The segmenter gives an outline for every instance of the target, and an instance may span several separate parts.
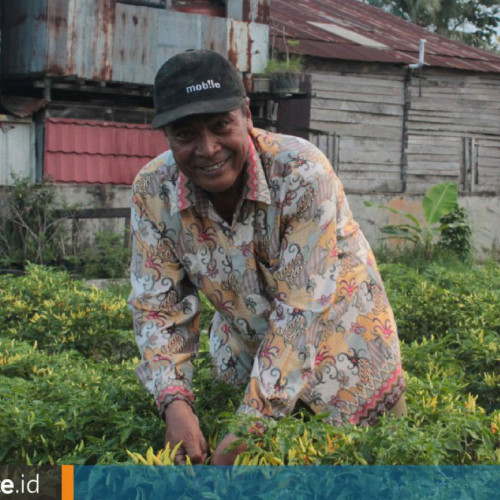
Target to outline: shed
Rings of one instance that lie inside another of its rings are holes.
[[[267,62],[269,33],[268,18],[268,0],[229,0],[212,15],[201,15],[199,7],[204,3],[210,6],[210,0],[198,0],[194,3],[198,8],[186,9],[186,1],[164,0],[18,0],[1,4],[2,39],[2,107],[16,116],[32,116],[34,136],[32,156],[37,161],[30,166],[37,181],[47,174],[58,182],[130,184],[135,174],[150,157],[151,151],[157,151],[162,135],[148,127],[153,113],[152,86],[157,69],[168,57],[188,49],[213,49],[228,57],[247,80],[250,74],[261,71]],[[82,139],[78,134],[96,130],[103,134],[101,139],[113,136],[114,151],[92,155],[92,161],[85,162],[87,151],[53,150],[54,137],[65,138],[60,145],[65,148]],[[141,143],[155,146],[139,153],[118,152],[120,140],[131,134],[141,138]],[[9,184],[5,170],[0,181]]]
[[[301,119],[300,125],[331,136],[329,154],[348,191],[355,193],[422,193],[433,184],[446,180],[457,181],[462,193],[481,193],[500,194],[500,55],[473,48],[428,31],[357,0],[299,0],[294,2],[271,0],[271,45],[280,50],[302,55],[304,59],[304,70],[310,78],[309,95],[280,103],[281,113],[287,122],[278,116],[275,125],[280,128],[290,127],[290,116],[307,114],[307,120]],[[411,68],[418,63],[420,40],[426,40],[423,68]]]

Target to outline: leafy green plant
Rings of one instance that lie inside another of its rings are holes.
[[[94,279],[118,279],[128,277],[128,268],[131,256],[131,251],[130,247],[124,244],[123,235],[116,233],[105,231],[99,231],[95,233],[94,240],[92,244],[76,252],[76,255],[68,256],[63,263],[63,267],[73,274],[89,280]]]
[[[132,332],[130,331],[131,315],[124,298],[115,296],[104,290],[99,290],[81,281],[72,281],[67,273],[31,264],[27,266],[27,275],[16,277],[10,275],[0,276],[0,327],[5,335],[28,341],[36,341],[39,347],[51,353],[74,349],[90,359],[113,359],[120,360],[133,355],[137,355],[137,350]]]
[[[0,408],[0,463],[50,464],[61,463],[87,464],[104,463],[114,463],[128,460],[126,448],[146,448],[151,445],[159,447],[163,441],[160,425],[154,425],[158,416],[151,399],[146,397],[133,371],[137,360],[118,363],[103,361],[97,363],[72,350],[51,354],[34,342],[2,338],[0,342],[0,380],[2,387],[2,404]]]
[[[284,50],[284,52],[279,52],[275,51],[275,47],[276,34],[273,34],[272,39],[271,55],[264,70],[264,74],[296,74],[302,72],[303,64],[303,57],[299,54],[290,54],[290,47],[296,47],[300,44],[300,40],[287,39],[284,29],[281,34]]]
[[[238,459],[239,464],[265,465],[444,464],[500,464],[500,380],[498,372],[500,336],[500,265],[492,262],[485,266],[471,266],[454,269],[433,262],[424,270],[400,264],[382,264],[380,268],[399,327],[402,344],[403,367],[406,371],[408,417],[396,419],[390,415],[382,417],[376,426],[334,428],[301,407],[295,414],[276,421],[269,421],[266,434],[242,433],[249,450]],[[68,274],[32,264],[26,276],[0,276],[0,384],[2,388],[0,411],[0,464],[54,464],[109,464],[142,462],[140,456],[148,464],[172,464],[172,450],[163,451],[163,428],[152,399],[141,386],[134,372],[138,361],[131,328],[131,317],[121,289],[116,295],[89,287],[85,282],[72,280]],[[201,339],[194,383],[197,412],[211,451],[227,431],[239,432],[240,426],[233,414],[242,398],[243,388],[229,387],[213,378],[209,359],[207,330],[214,308],[202,296]],[[120,349],[117,331],[121,334],[127,348]]]
[[[80,259],[83,265],[83,276],[88,279],[95,278],[124,278],[128,273],[128,267],[130,262],[131,254],[130,248],[124,245],[123,236],[119,234],[107,232],[96,232],[94,245],[82,253],[82,255]]]
[[[467,212],[465,208],[457,205],[452,211],[444,215],[440,219],[440,223],[442,224],[442,228],[438,244],[438,248],[452,253],[463,259],[470,259],[473,250],[472,239],[472,232],[467,219]]]
[[[264,74],[287,73],[300,73],[302,70],[303,62],[300,56],[291,55],[287,58],[270,58],[263,72]]]
[[[424,218],[424,223],[412,214],[407,212],[383,205],[377,204],[368,201],[364,204],[369,207],[377,207],[405,217],[409,222],[402,224],[388,225],[381,228],[381,232],[387,235],[384,239],[393,238],[398,238],[412,243],[416,246],[422,248],[427,259],[431,258],[436,246],[438,238],[447,226],[441,222],[441,218],[455,209],[457,205],[458,191],[456,183],[450,182],[446,182],[435,185],[428,189],[423,198],[422,206]],[[458,228],[458,220],[455,224],[455,228]]]
[[[58,198],[52,186],[45,184],[33,184],[27,178],[15,178],[14,182],[8,191],[4,201],[3,216],[0,221],[0,265],[7,267],[13,266],[22,268],[28,261],[41,264],[48,264],[59,263],[67,253],[68,245],[63,223],[56,213],[54,209],[65,207],[65,201]]]

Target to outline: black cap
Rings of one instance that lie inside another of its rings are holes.
[[[155,115],[152,122],[152,128],[160,128],[181,118],[193,115],[209,113],[221,113],[230,111],[238,107],[246,96],[246,92],[241,78],[234,66],[221,55],[215,52],[206,50],[189,50],[174,56],[165,62],[157,72],[154,85],[154,95]]]

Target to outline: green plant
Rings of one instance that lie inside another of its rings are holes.
[[[438,244],[438,248],[453,253],[462,259],[469,259],[473,251],[472,238],[472,232],[467,219],[467,212],[465,208],[457,205],[452,211],[442,216],[439,222],[442,224],[442,228]]]
[[[302,72],[303,62],[302,56],[297,54],[290,54],[290,47],[296,47],[300,44],[300,40],[287,39],[284,28],[281,34],[284,50],[284,52],[280,53],[275,50],[276,33],[273,34],[272,39],[271,55],[269,59],[266,67],[264,70],[264,74],[290,73],[298,73]]]
[[[380,268],[398,324],[402,341],[403,368],[406,372],[408,417],[399,419],[384,415],[376,426],[334,428],[302,408],[278,421],[270,420],[265,434],[243,433],[240,438],[247,442],[248,451],[237,460],[242,464],[266,465],[443,464],[500,464],[500,380],[498,372],[500,335],[500,264],[491,262],[484,266],[465,266],[455,269],[432,262],[423,270],[400,264],[382,264]],[[0,276],[0,384],[2,388],[0,411],[0,463],[63,464],[132,464],[141,455],[147,463],[172,463],[171,452],[161,452],[164,430],[151,398],[140,385],[134,372],[138,361],[131,325],[131,317],[121,288],[117,296],[89,287],[85,282],[72,280],[67,273],[31,264],[25,277]],[[203,432],[212,451],[228,430],[239,431],[239,422],[233,415],[241,400],[243,388],[229,387],[215,380],[211,372],[207,330],[214,308],[202,297],[200,352],[194,362],[196,366],[194,385],[197,412]],[[126,342],[120,349],[119,338]]]
[[[288,57],[276,58],[270,58],[263,72],[265,74],[288,73],[301,73],[303,64],[302,57],[298,55],[293,55]]]
[[[62,221],[54,210],[65,206],[65,201],[58,199],[53,186],[45,184],[33,184],[26,178],[20,178],[14,177],[13,185],[8,189],[4,205],[4,214],[0,221],[0,265],[22,267],[29,261],[41,264],[48,264],[59,263],[66,254],[68,245]]]
[[[94,245],[83,252],[79,259],[83,269],[83,276],[88,279],[95,278],[124,278],[127,274],[131,253],[130,248],[124,245],[123,236],[119,234],[107,232],[96,232]]]
[[[31,342],[36,341],[38,346],[50,353],[55,353],[75,349],[89,359],[107,359],[122,360],[138,353],[130,327],[132,319],[124,298],[114,296],[107,291],[88,286],[85,282],[71,280],[67,273],[40,266],[29,264],[25,276],[15,277],[10,275],[0,276],[0,328],[5,336]]]
[[[381,264],[380,268],[397,321],[400,338],[408,343],[419,342],[432,338],[427,352],[421,345],[421,354],[413,359],[409,366],[407,358],[405,365],[410,372],[418,376],[426,376],[428,368],[426,363],[433,360],[443,366],[455,366],[464,384],[463,394],[470,392],[478,396],[480,404],[490,410],[498,406],[500,394],[497,374],[500,357],[500,350],[497,346],[500,338],[500,314],[496,305],[500,300],[500,267],[497,263],[486,266],[465,265],[457,270],[432,262],[424,271],[399,264]]]
[[[365,205],[369,207],[375,207],[384,209],[403,216],[409,221],[405,224],[388,225],[381,228],[381,232],[387,235],[384,239],[393,238],[398,238],[412,243],[417,247],[421,247],[427,259],[431,258],[436,247],[437,239],[446,227],[446,225],[440,222],[441,218],[455,209],[457,205],[458,191],[456,183],[450,182],[446,182],[435,185],[428,189],[424,196],[422,204],[424,218],[424,222],[419,221],[417,217],[410,213],[390,207],[366,201]],[[458,228],[458,220],[455,224],[455,228]]]

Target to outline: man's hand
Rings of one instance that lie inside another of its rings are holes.
[[[177,464],[186,464],[186,455],[190,457],[191,463],[195,464],[204,463],[207,457],[207,445],[204,437],[200,429],[198,419],[191,408],[186,402],[179,400],[175,400],[166,407],[165,414],[166,429],[165,438],[165,447],[169,442],[171,450],[182,440],[182,444],[179,448],[173,461]]]
[[[233,465],[237,455],[246,451],[247,447],[245,443],[240,444],[231,450],[227,450],[227,446],[228,447],[239,438],[233,434],[229,433],[223,439],[213,454],[211,458],[211,465]]]

